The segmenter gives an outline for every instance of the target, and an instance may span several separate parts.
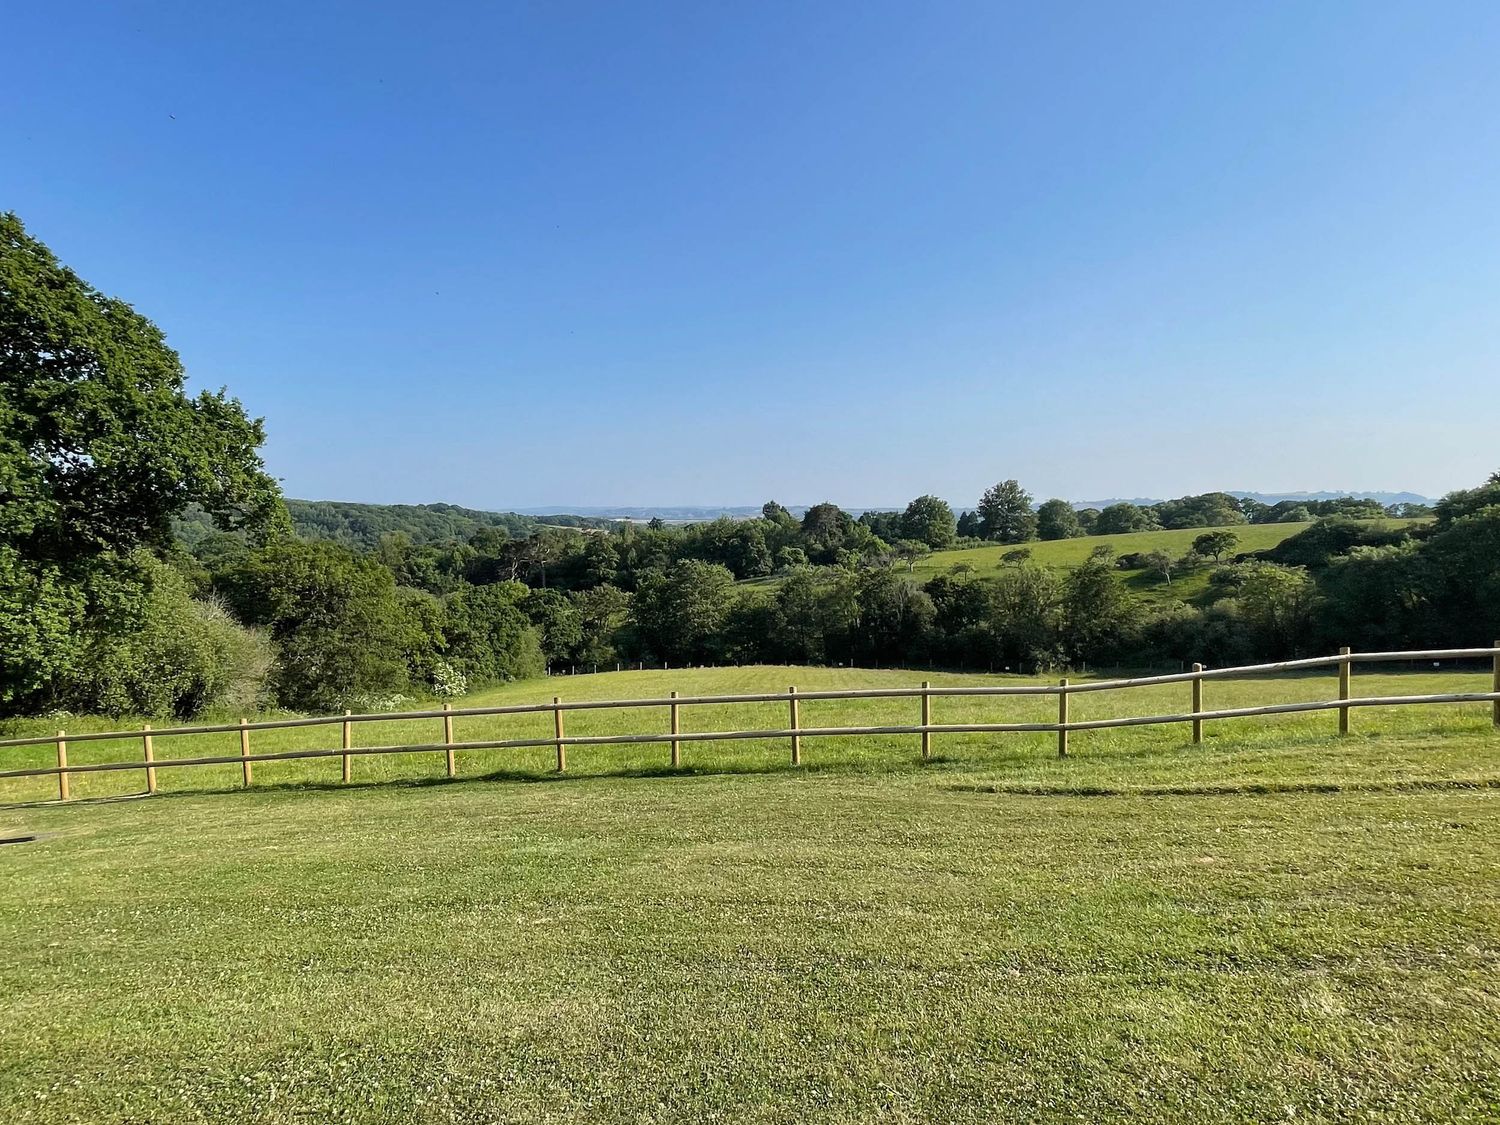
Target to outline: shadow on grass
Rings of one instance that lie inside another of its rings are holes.
[[[1216,785],[1210,784],[1179,786],[1098,786],[1085,784],[1052,786],[991,784],[987,785],[946,785],[939,788],[950,792],[1021,797],[1105,797],[1269,796],[1295,794],[1389,793],[1455,790],[1479,791],[1500,788],[1500,777],[1473,779],[1411,779],[1341,783],[1327,782],[1261,782]]]
[[[973,765],[972,760],[935,755],[927,762],[894,760],[888,764],[868,762],[805,762],[798,766],[782,763],[719,766],[641,767],[602,772],[535,772],[508,768],[471,773],[456,777],[394,778],[346,783],[314,780],[258,782],[249,788],[256,793],[324,793],[426,789],[486,783],[575,786],[581,784],[630,780],[711,778],[742,776],[881,776],[914,775],[934,767]],[[74,798],[64,803],[54,798],[0,804],[0,811],[41,808],[101,805],[148,800],[177,799],[247,793],[243,785],[224,786]]]

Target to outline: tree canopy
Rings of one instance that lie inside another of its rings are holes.
[[[126,552],[140,545],[162,549],[171,543],[172,518],[195,502],[223,528],[266,528],[281,519],[279,488],[264,470],[258,451],[265,438],[262,421],[249,419],[239,403],[222,391],[188,396],[182,364],[155,325],[123,301],[98,293],[27,232],[14,214],[0,214],[0,538],[29,561],[67,564],[105,552]]]

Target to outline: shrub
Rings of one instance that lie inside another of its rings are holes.
[[[189,597],[186,580],[172,569],[142,555],[133,560],[130,569],[109,576],[109,592],[119,597],[124,628],[103,627],[88,638],[67,697],[74,710],[119,715],[126,713],[186,718],[207,710],[231,709],[252,710],[261,702],[271,662],[271,649],[263,636],[238,624],[218,600],[196,601]]]
[[[458,698],[468,693],[468,677],[446,661],[438,661],[433,668],[429,682],[433,695],[442,698]]]

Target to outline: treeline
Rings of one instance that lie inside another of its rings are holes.
[[[567,514],[533,516],[476,510],[443,503],[416,505],[387,505],[332,501],[285,500],[285,509],[297,536],[314,541],[324,540],[359,549],[372,549],[386,535],[401,534],[418,544],[439,543],[467,539],[483,528],[501,529],[512,538],[525,538],[546,527],[608,529],[614,525],[612,520]],[[212,517],[196,504],[186,509],[173,525],[176,538],[191,547],[216,530]]]
[[[1055,540],[1094,535],[1308,521],[1340,515],[1351,519],[1412,518],[1431,515],[1431,509],[1421,504],[1400,504],[1387,507],[1374,500],[1341,497],[1324,500],[1284,501],[1269,505],[1250,498],[1240,499],[1223,492],[1211,492],[1143,506],[1123,501],[1100,509],[1076,509],[1069,501],[1053,498],[1036,505],[1033,498],[1016,480],[1007,480],[988,489],[974,510],[960,513],[955,530],[959,541],[991,541],[1014,544],[1036,540]],[[879,531],[881,517],[876,517],[875,527]]]

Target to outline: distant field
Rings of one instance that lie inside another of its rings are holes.
[[[1161,550],[1178,559],[1187,552],[1197,537],[1209,531],[1229,530],[1240,538],[1232,554],[1270,549],[1308,527],[1311,523],[1283,523],[1131,533],[1022,544],[1032,552],[1031,563],[1048,568],[1071,568],[1081,565],[1095,548],[1102,545],[1110,546],[1117,556]],[[980,548],[937,552],[917,562],[913,572],[923,581],[963,564],[972,567],[976,573],[992,576],[1001,565],[1002,555],[1016,547],[997,544]],[[1173,576],[1171,584],[1162,582],[1158,576],[1139,570],[1121,572],[1122,579],[1136,592],[1153,599],[1192,600],[1202,595],[1207,587],[1208,569]],[[1406,526],[1421,521],[1392,519],[1362,522]]]
[[[1052,569],[1068,569],[1081,565],[1093,550],[1102,545],[1112,547],[1116,556],[1164,550],[1175,559],[1183,556],[1198,536],[1211,531],[1227,530],[1235,533],[1241,541],[1230,555],[1269,549],[1312,525],[1306,522],[1171,530],[1085,537],[1065,540],[1037,541],[1019,545],[992,544],[982,547],[935,552],[916,562],[910,573],[913,581],[924,582],[938,575],[950,573],[955,566],[969,566],[978,576],[991,577],[1000,572],[1002,555],[1021,546],[1031,552],[1030,564]],[[1193,601],[1201,599],[1208,587],[1209,567],[1173,576],[1171,584],[1144,570],[1120,570],[1120,579],[1138,594],[1151,601]],[[781,576],[747,580],[739,584],[742,589],[773,589],[781,584]],[[1387,519],[1379,521],[1360,521],[1400,527],[1422,522],[1418,520]]]
[[[1237,525],[1225,528],[1199,528],[1083,537],[1074,539],[1034,542],[1020,545],[1032,551],[1032,563],[1046,567],[1074,567],[1082,564],[1097,546],[1109,546],[1118,555],[1164,550],[1178,558],[1186,552],[1198,536],[1211,531],[1226,530],[1234,532],[1241,541],[1234,551],[1240,553],[1271,548],[1308,527],[1309,523]],[[979,548],[936,552],[916,564],[915,572],[928,574],[947,573],[954,565],[967,564],[981,572],[992,571],[1000,565],[1001,557],[1015,546],[995,544]]]
[[[1218,724],[1198,749],[1177,729],[1074,735],[1074,757],[1058,761],[1049,736],[943,736],[931,765],[918,763],[914,738],[807,741],[804,769],[789,767],[784,744],[693,746],[679,775],[664,770],[665,747],[574,751],[572,775],[549,779],[547,752],[463,754],[459,782],[436,781],[441,757],[358,761],[355,787],[337,786],[337,763],[261,765],[252,791],[188,792],[188,785],[234,786],[237,770],[162,772],[162,797],[0,810],[0,835],[38,835],[0,850],[0,1112],[24,1122],[868,1122],[1045,1122],[1494,1121],[1500,1089],[1500,745],[1484,707],[1358,712],[1353,738],[1332,737],[1333,715]],[[935,673],[759,668],[611,674],[513,686],[484,698],[504,701],[758,690],[958,681]],[[1210,684],[1211,704],[1328,696],[1325,677]],[[1425,691],[1483,685],[1478,673],[1361,676],[1362,689]],[[1046,711],[1046,701],[937,701],[938,717]],[[1142,692],[1132,706],[1180,707],[1185,685]],[[804,721],[846,720],[854,703],[807,703]],[[1108,714],[1123,703],[1104,694],[1076,699],[1082,714]],[[611,728],[621,715],[577,715],[577,734]],[[78,786],[96,796],[140,784],[119,776]],[[735,725],[780,717],[750,706],[721,720]],[[914,700],[874,703],[909,721]]]

